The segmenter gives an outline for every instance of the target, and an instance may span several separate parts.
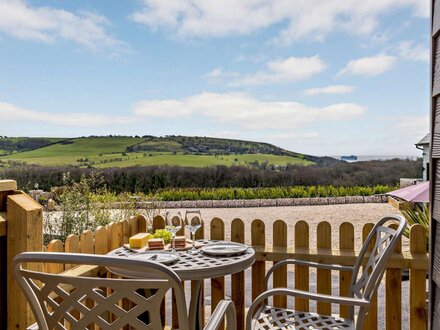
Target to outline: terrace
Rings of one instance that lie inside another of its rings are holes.
[[[284,220],[278,220],[272,223],[258,219],[247,225],[240,219],[233,220],[229,227],[221,218],[205,219],[204,226],[197,233],[197,239],[228,240],[241,243],[250,242],[255,252],[255,261],[249,270],[239,272],[232,275],[205,280],[202,297],[202,317],[204,322],[223,298],[228,297],[234,302],[237,313],[237,329],[244,329],[247,310],[251,301],[264,291],[264,278],[269,267],[280,261],[291,258],[308,261],[353,266],[359,253],[354,244],[355,229],[351,223],[345,222],[338,228],[332,228],[328,222],[320,222],[316,227],[316,245],[311,243],[310,233],[315,231],[304,221],[296,222],[292,233]],[[33,199],[17,189],[16,182],[9,180],[0,181],[0,236],[2,268],[1,276],[0,329],[25,329],[34,322],[33,315],[14,277],[11,263],[14,256],[24,251],[37,251],[82,253],[102,255],[127,243],[130,236],[140,232],[146,232],[148,225],[145,216],[135,216],[92,231],[85,231],[80,236],[70,235],[65,242],[54,240],[43,247],[43,209]],[[409,250],[402,251],[401,241],[397,246],[387,266],[379,292],[372,300],[372,306],[363,329],[402,329],[404,324],[410,329],[427,329],[426,278],[429,263],[426,251],[426,233],[420,225],[410,227]],[[273,275],[272,287],[294,287],[301,290],[310,290],[325,294],[346,294],[350,285],[347,271],[318,270],[315,274],[304,266],[281,266]],[[108,276],[105,268],[71,264],[39,263],[34,268],[56,274],[61,273],[74,276],[96,276],[104,278]],[[177,310],[175,302],[169,292],[161,308],[162,319],[168,328],[177,328]],[[339,306],[326,303],[315,305],[301,298],[295,301],[305,309],[327,314],[339,311]],[[152,222],[153,229],[164,228],[164,219],[158,215]],[[278,296],[273,303],[278,306],[285,306],[294,302]],[[361,229],[364,241],[374,225],[369,223]],[[273,244],[266,246],[268,226],[272,226]],[[402,270],[409,270],[409,282],[402,283]],[[332,242],[332,231],[339,231],[339,241]],[[316,278],[316,289],[309,281],[309,275]],[[344,317],[350,312],[347,308],[341,308],[340,312]],[[192,285],[186,280],[185,284],[187,295]],[[409,294],[401,294],[407,287]],[[231,233],[225,238],[225,232]]]

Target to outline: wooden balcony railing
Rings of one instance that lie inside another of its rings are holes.
[[[342,223],[339,228],[332,228],[328,222],[320,222],[316,227],[316,240],[311,239],[310,232],[315,232],[305,221],[295,223],[292,231],[285,221],[279,220],[271,223],[260,220],[253,220],[250,226],[238,218],[227,224],[218,217],[209,221],[205,220],[205,226],[198,231],[196,238],[225,239],[225,231],[232,241],[252,244],[256,252],[256,261],[250,272],[243,272],[205,282],[210,287],[211,311],[215,308],[219,301],[228,295],[236,305],[239,329],[243,329],[246,309],[246,304],[263,291],[263,281],[267,267],[280,260],[292,258],[321,262],[353,265],[357,255],[355,248],[355,229],[351,223]],[[410,228],[409,251],[402,252],[401,243],[397,248],[387,268],[384,282],[385,300],[383,310],[378,311],[378,301],[375,297],[365,329],[378,329],[378,314],[384,313],[385,329],[401,329],[405,317],[410,329],[426,329],[426,274],[428,267],[428,256],[426,252],[426,232],[419,224]],[[70,235],[64,243],[58,240],[51,241],[48,246],[43,248],[40,235],[42,226],[41,210],[24,196],[14,198],[10,192],[6,220],[5,213],[0,213],[0,234],[2,218],[8,222],[7,235],[0,238],[10,242],[22,242],[9,251],[7,264],[16,253],[27,250],[44,250],[56,252],[72,252],[104,254],[128,242],[129,237],[139,232],[146,232],[147,220],[141,215],[103,227],[99,227],[94,231],[85,231],[80,236]],[[308,268],[303,266],[278,268],[273,277],[273,286],[285,286],[292,283],[298,289],[308,290],[310,286],[309,279],[310,273]],[[318,292],[331,294],[332,290],[338,290],[341,295],[347,294],[350,279],[347,273],[322,270],[316,273],[316,288]],[[44,264],[45,270],[55,273],[65,272],[79,276],[98,272],[97,268],[81,266],[72,268],[71,265],[58,265]],[[8,329],[25,329],[31,320],[31,315],[8,314]],[[6,297],[15,312],[26,310],[24,301],[16,298],[22,294],[13,285]],[[402,298],[402,270],[409,269],[409,295]],[[173,308],[163,308],[164,317],[171,326],[175,318]],[[297,299],[295,306],[306,310],[315,306],[303,299]],[[153,222],[153,229],[164,228],[164,219],[158,215]],[[329,313],[332,307],[324,303],[316,305],[318,312]],[[364,224],[361,236],[365,239],[374,224]],[[277,297],[274,303],[280,306],[285,306],[291,302],[282,297]],[[332,242],[332,231],[339,231],[339,242]],[[403,313],[403,299],[408,299],[409,313]],[[266,245],[267,238],[266,231],[272,233],[272,245]],[[337,277],[339,283],[337,288],[332,288],[332,281]],[[349,312],[345,309],[340,309],[343,316]],[[3,284],[0,290],[4,291]]]
[[[231,276],[230,283],[230,296],[237,308],[239,329],[243,329],[246,304],[246,281],[250,281],[252,300],[263,290],[263,281],[267,266],[280,260],[291,258],[320,262],[353,265],[357,255],[354,249],[354,226],[350,223],[343,223],[339,229],[339,250],[332,249],[331,238],[332,228],[328,222],[319,223],[317,229],[317,246],[310,246],[309,227],[305,221],[296,222],[294,230],[295,242],[294,246],[289,246],[287,226],[286,222],[279,220],[273,223],[273,246],[266,246],[265,221],[255,220],[251,223],[250,240],[256,252],[256,261],[252,268],[250,277],[246,277],[243,272]],[[402,329],[402,269],[409,269],[409,315],[403,315],[409,318],[410,329],[426,329],[426,304],[425,300],[426,284],[426,273],[428,266],[428,256],[425,250],[425,231],[419,224],[410,229],[410,251],[401,252],[401,245],[397,248],[387,268],[385,278],[385,321],[386,329]],[[60,240],[53,240],[46,249],[54,252],[79,252],[103,254],[128,242],[130,236],[146,229],[146,218],[139,216],[90,231],[85,232],[79,237],[70,234],[64,245]],[[317,272],[317,292],[332,294],[332,276],[338,276],[340,294],[345,295],[348,289],[350,279],[347,273],[336,274],[326,270]],[[225,297],[225,283],[229,282],[222,278],[216,278],[210,280],[211,298],[211,311],[215,308],[218,302]],[[230,224],[231,241],[245,242],[247,238],[245,234],[245,224],[241,219],[236,219]],[[299,266],[294,270],[295,288],[309,290],[309,269]],[[209,222],[211,239],[225,239],[225,223],[218,217]],[[285,267],[275,272],[273,279],[273,286],[287,286],[289,273]],[[378,329],[378,305],[376,297],[365,329]],[[164,219],[159,216],[154,219],[153,229],[164,228]],[[330,304],[320,304],[316,307],[319,312],[326,313],[330,312]],[[68,271],[69,266],[54,268],[46,264],[47,269],[53,272]],[[299,307],[309,309],[308,301],[299,299],[296,303]],[[366,224],[363,228],[364,240],[374,224]],[[277,297],[275,304],[284,306],[288,303],[284,297]],[[203,229],[198,232],[198,238],[206,238]],[[347,310],[342,309],[342,314],[348,314]]]

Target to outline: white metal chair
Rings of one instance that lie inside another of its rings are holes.
[[[353,267],[310,262],[290,259],[278,262],[268,272],[265,279],[266,291],[259,295],[249,308],[246,320],[246,330],[288,329],[361,329],[369,310],[371,298],[377,290],[386,268],[387,263],[398,241],[401,237],[406,226],[406,220],[399,214],[382,218],[373,228],[366,240]],[[322,269],[352,272],[349,297],[335,296],[286,288],[275,288],[267,291],[268,281],[275,269],[290,264],[305,266]],[[322,315],[315,313],[275,307],[268,305],[268,298],[277,295],[291,296],[342,305],[350,306],[349,318],[332,315]],[[385,226],[388,221],[397,221],[399,227],[395,230]],[[374,245],[368,256],[368,247],[372,241]],[[357,310],[357,317],[355,317],[355,306]]]
[[[169,289],[173,289],[175,296],[179,325],[179,330],[189,330],[187,311],[183,286],[178,276],[173,271],[159,263],[98,255],[83,254],[27,252],[17,255],[14,259],[15,275],[29,302],[35,316],[39,330],[87,329],[89,325],[93,324],[100,329],[121,329],[127,326],[131,329],[152,329],[157,330],[163,328],[160,310],[161,303]],[[145,271],[148,279],[129,279],[71,276],[60,274],[51,274],[44,272],[25,269],[22,264],[41,263],[61,263],[81,265],[115,266],[133,269],[139,271]],[[236,330],[236,317],[234,303],[223,299],[217,307],[204,330],[216,330],[226,318],[228,330]],[[148,290],[146,295],[144,290]]]

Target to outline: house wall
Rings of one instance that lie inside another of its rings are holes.
[[[429,163],[430,154],[429,149],[429,145],[425,145],[423,148],[423,181],[425,181],[429,180],[429,168],[430,170]]]

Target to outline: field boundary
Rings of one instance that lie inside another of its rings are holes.
[[[387,203],[387,195],[373,195],[371,196],[356,196],[334,197],[322,197],[300,198],[259,199],[245,199],[223,200],[193,200],[171,201],[158,201],[154,204],[159,208],[226,208],[249,207],[265,207],[288,206],[328,205],[343,204],[376,203]],[[141,209],[146,206],[146,202],[139,203]]]

